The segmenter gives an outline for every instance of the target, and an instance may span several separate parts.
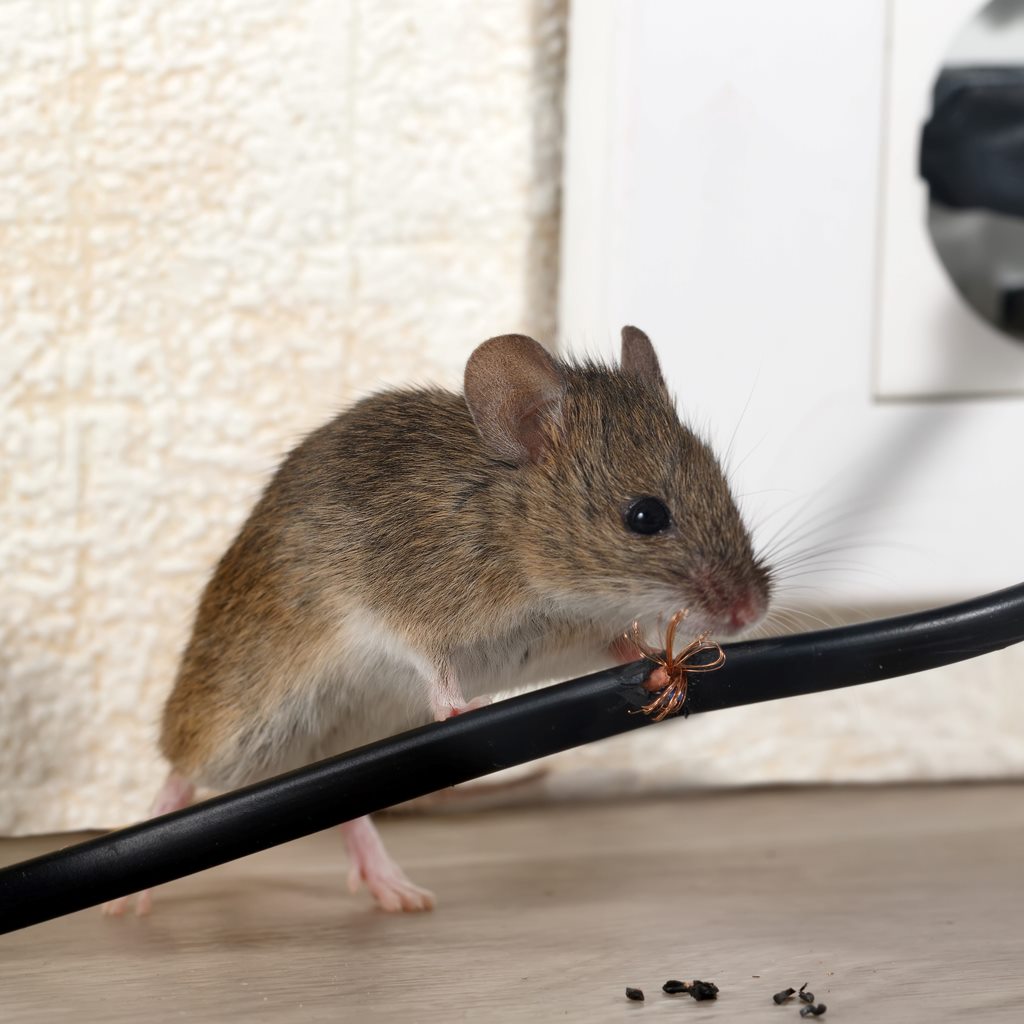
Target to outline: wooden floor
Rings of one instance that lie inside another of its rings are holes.
[[[796,1022],[799,1004],[773,1005],[771,993],[807,982],[834,1022],[1024,1021],[1024,785],[964,787],[777,791],[685,796],[672,800],[386,819],[381,827],[389,846],[414,879],[435,889],[441,902],[433,914],[399,917],[373,911],[365,894],[352,898],[344,891],[341,846],[334,834],[323,834],[167,886],[151,918],[111,920],[92,910],[0,938],[0,1019],[13,1022],[316,1021],[685,1021]],[[661,994],[665,979],[695,977],[719,984],[717,1004]],[[68,841],[63,839],[0,841],[0,862],[9,863]],[[626,985],[643,988],[647,1002],[627,1003]]]

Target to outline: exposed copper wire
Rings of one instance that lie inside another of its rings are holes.
[[[665,672],[667,683],[653,682],[655,676],[661,674],[653,671],[645,687],[649,689],[657,689],[656,696],[640,709],[658,722],[682,709],[686,699],[689,673],[708,672],[720,668],[726,661],[725,652],[717,642],[708,639],[711,630],[705,630],[699,634],[677,654],[673,650],[676,628],[686,619],[689,609],[684,609],[675,613],[669,621],[666,632],[664,655],[654,651],[645,644],[638,621],[634,621],[630,631],[623,635],[648,659]],[[692,658],[706,651],[715,652],[713,661],[693,664]]]

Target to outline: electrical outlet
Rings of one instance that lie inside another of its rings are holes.
[[[890,0],[887,81],[883,127],[885,142],[881,173],[881,212],[877,320],[874,367],[874,394],[879,399],[933,398],[1024,393],[1024,339],[1014,337],[988,322],[975,308],[990,304],[1006,316],[1015,316],[1024,282],[1006,271],[982,302],[975,295],[973,307],[954,283],[933,242],[932,232],[948,242],[946,264],[954,265],[959,242],[973,240],[989,258],[998,259],[1000,249],[1024,263],[1024,220],[937,207],[929,211],[928,188],[919,171],[921,131],[932,110],[932,90],[941,67],[949,63],[973,66],[980,64],[1024,65],[1024,1],[1014,10],[1013,0],[1002,0],[983,16],[979,0]]]

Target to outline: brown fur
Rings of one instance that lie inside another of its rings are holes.
[[[556,362],[532,341],[512,336],[485,343],[469,361],[466,396],[435,390],[392,391],[367,398],[311,434],[286,458],[207,584],[163,721],[161,749],[180,773],[198,781],[231,785],[293,766],[285,752],[316,733],[324,739],[321,754],[426,720],[428,702],[395,690],[398,661],[378,675],[352,656],[352,628],[370,621],[426,673],[478,657],[486,667],[515,649],[525,665],[541,651],[580,643],[600,658],[615,637],[611,621],[627,624],[656,600],[666,616],[687,603],[718,623],[729,605],[748,593],[767,603],[769,574],[757,560],[720,468],[709,447],[680,423],[647,338],[631,327],[624,335],[623,369]],[[672,511],[673,527],[652,537],[630,533],[622,523],[628,503],[642,495],[660,496]]]

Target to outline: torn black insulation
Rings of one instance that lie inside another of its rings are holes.
[[[392,737],[178,811],[0,870],[0,933],[9,932],[179,878],[450,786],[587,743],[653,724],[639,709],[651,696],[642,686],[652,666],[642,661],[504,700],[480,710]],[[728,645],[726,665],[714,672],[690,675],[683,716],[844,687],[904,675],[971,658],[1024,641],[1024,583],[992,594],[936,610],[835,629]]]

